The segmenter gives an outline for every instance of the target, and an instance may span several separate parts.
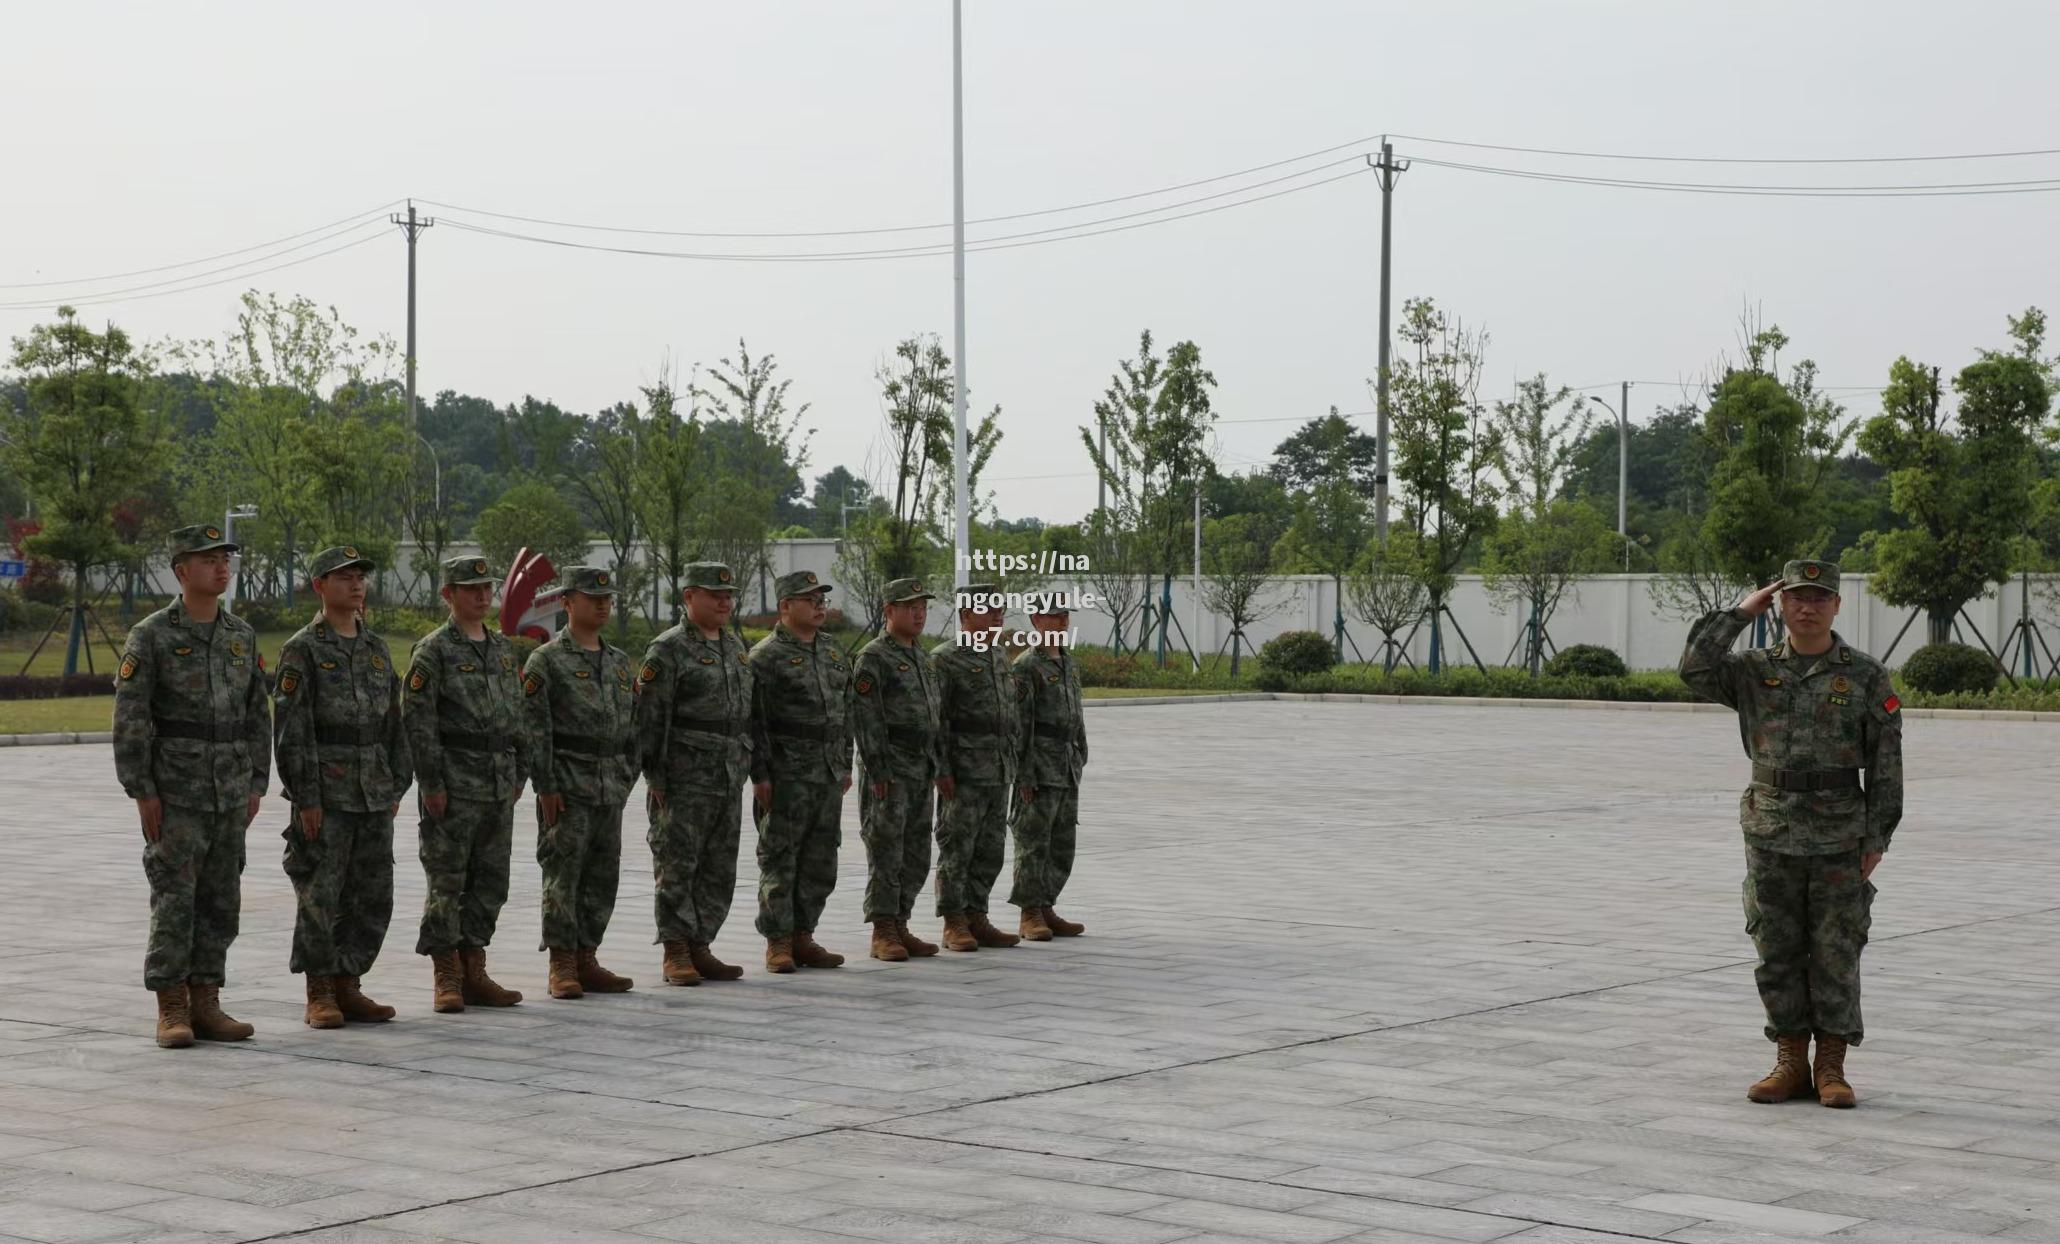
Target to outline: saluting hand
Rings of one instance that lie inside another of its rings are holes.
[[[1755,618],[1765,613],[1771,606],[1780,589],[1780,579],[1756,590],[1741,600],[1736,607],[1737,611],[1749,618]]]

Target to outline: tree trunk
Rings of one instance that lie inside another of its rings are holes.
[[[74,567],[73,605],[68,634],[63,672],[66,677],[77,673],[81,648],[86,636],[85,623],[85,609],[87,565],[78,562]]]
[[[1238,677],[1240,672],[1241,638],[1242,634],[1241,629],[1234,629],[1232,635],[1232,661],[1231,674],[1234,679]]]
[[[1169,572],[1163,575],[1158,623],[1157,650],[1157,665],[1161,668],[1165,668],[1171,612],[1171,586],[1173,575]]]
[[[1441,600],[1434,599],[1430,606],[1430,618],[1431,628],[1428,667],[1428,673],[1434,677],[1442,672],[1441,630],[1442,608]]]
[[[289,518],[284,523],[285,544],[284,569],[284,606],[288,614],[292,613],[294,602],[294,564],[296,521]]]
[[[1952,630],[1957,610],[1949,608],[1943,609],[1933,607],[1927,610],[1927,643],[1943,643],[1950,642],[1952,638]]]
[[[1336,660],[1343,664],[1345,644],[1345,626],[1342,608],[1343,589],[1341,576],[1334,574],[1334,644]]]

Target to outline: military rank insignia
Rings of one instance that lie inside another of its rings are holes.
[[[590,671],[584,669],[574,670],[575,677],[581,679],[589,679],[591,675]],[[528,675],[525,680],[525,686],[527,686],[528,678],[533,678],[535,675]]]
[[[512,657],[504,656],[501,659],[501,668],[506,672],[511,672],[514,668],[514,664]]]
[[[411,671],[408,681],[410,691],[421,691],[426,684],[426,677],[420,669]]]
[[[120,680],[131,680],[139,667],[136,657],[132,654],[126,654],[121,662],[118,673]]]
[[[542,680],[539,675],[534,672],[527,672],[524,676],[522,685],[526,695],[534,695],[542,688]],[[580,676],[585,677],[585,672],[580,670]]]
[[[477,672],[478,666],[472,663],[462,663],[457,667],[460,672],[465,673]]]
[[[1782,680],[1778,677],[1767,677],[1762,680],[1763,685],[1770,688],[1778,688],[1781,684]]]
[[[319,662],[319,667],[324,670],[332,671],[338,669],[338,663],[332,660]]]
[[[191,655],[195,649],[189,646],[179,646],[174,649],[175,654],[182,657]]]
[[[1841,675],[1833,679],[1830,685],[1831,692],[1841,695],[1848,693],[1851,688],[1851,683],[1845,676]]]
[[[1850,699],[1846,696],[1833,694],[1828,697],[1828,700],[1831,704],[1839,706],[1846,706],[1850,704]]]
[[[300,682],[298,670],[290,667],[282,671],[278,683],[279,692],[283,695],[292,695],[297,688]]]
[[[740,664],[744,664],[748,665],[748,652],[739,652],[738,657]]]
[[[702,665],[712,665],[716,663],[716,658],[704,656],[698,659]]]

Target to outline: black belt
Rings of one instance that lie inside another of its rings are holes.
[[[636,748],[634,740],[627,740],[618,746],[612,745],[606,740],[598,737],[553,732],[552,739],[554,750],[597,757],[608,757],[619,753],[626,756],[635,755]]]
[[[354,727],[337,725],[317,725],[315,729],[318,744],[337,746],[371,746],[380,744],[383,740],[384,729],[383,724]]]
[[[910,726],[899,726],[889,725],[887,729],[887,736],[891,742],[918,748],[925,748],[929,746],[933,736],[929,731]]]
[[[1037,724],[1032,727],[1033,736],[1042,739],[1049,739],[1061,742],[1072,742],[1075,738],[1075,732],[1070,726]]]
[[[154,719],[154,729],[157,737],[167,739],[187,739],[213,743],[225,743],[241,741],[244,737],[246,727],[240,722],[230,725],[167,719]]]
[[[1806,770],[1783,770],[1755,763],[1751,777],[1754,783],[1789,791],[1804,791],[1846,789],[1855,789],[1861,787],[1860,770],[1853,768]]]
[[[499,740],[483,734],[448,731],[439,733],[439,741],[444,747],[489,753],[513,752],[516,746],[512,740]]]
[[[773,721],[767,723],[768,733],[820,742],[832,742],[833,736],[830,725],[825,722]]]
[[[711,719],[680,717],[673,717],[672,722],[674,727],[689,731],[722,735],[737,735],[742,733],[741,725],[734,725],[726,719]]]
[[[975,718],[954,719],[948,724],[955,733],[977,736],[989,736],[1005,734],[1009,732],[993,719]]]

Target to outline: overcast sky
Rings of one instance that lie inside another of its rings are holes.
[[[0,194],[0,282],[64,281],[204,257],[300,232],[401,196],[527,216],[654,229],[759,232],[884,228],[951,220],[950,5],[944,0],[606,4],[121,5],[79,2],[11,10],[0,113],[9,119]],[[968,0],[966,18],[967,209],[977,219],[1181,184],[1382,133],[1600,152],[1769,157],[1936,154],[2060,147],[2050,71],[2060,7],[2024,2],[1322,3],[1287,0]],[[1875,386],[1900,352],[1954,369],[2003,336],[2005,314],[2060,296],[2052,195],[1843,200],[1695,195],[1560,184],[1416,166],[1396,191],[1395,299],[1426,294],[1491,333],[1488,392],[1541,369],[1565,384],[1692,379],[1735,343],[1742,304],[1759,304],[1834,385]],[[1140,329],[1200,344],[1226,421],[1219,440],[1227,469],[1257,464],[1302,417],[1369,410],[1377,331],[1378,186],[1361,176],[1235,210],[1101,237],[969,256],[967,361],[974,408],[1003,405],[1005,442],[988,475],[1003,515],[1074,519],[1094,503],[1094,480],[1076,432]],[[864,461],[881,423],[874,366],[901,336],[952,331],[950,257],[847,263],[715,263],[556,249],[437,226],[421,242],[420,385],[512,401],[531,393],[583,412],[635,395],[666,359],[712,362],[742,338],[777,356],[817,430],[808,474]],[[242,283],[88,308],[143,337],[219,335],[246,285],[328,301],[367,331],[404,334],[404,244],[391,228],[375,242]],[[1520,168],[1701,182],[1887,184],[2060,178],[2060,158],[1832,167],[1614,164],[1448,148],[1397,138],[1398,153]],[[671,250],[831,250],[949,240],[949,233],[777,241],[637,237],[505,226],[559,237]],[[973,238],[1098,218],[1259,181],[1272,173],[1082,214],[973,227]],[[0,302],[60,298],[185,275],[175,272],[95,285],[0,290]],[[17,336],[48,309],[0,309],[0,336]],[[1679,391],[1634,388],[1639,416]]]

